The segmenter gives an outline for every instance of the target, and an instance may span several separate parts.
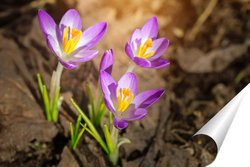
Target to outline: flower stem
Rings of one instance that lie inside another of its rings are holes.
[[[114,166],[118,164],[117,163],[119,158],[119,154],[118,139],[118,130],[114,125],[112,122],[111,125],[110,129],[111,133],[110,134],[114,149],[114,151],[108,155],[109,159],[109,160]]]
[[[133,70],[136,66],[136,65],[133,61],[128,68],[126,72],[126,73],[130,72],[134,71]]]
[[[53,71],[51,82],[50,91],[50,106],[51,112],[53,111],[53,107],[56,96],[57,95],[60,84],[60,80],[63,69],[63,67],[59,61],[58,64],[56,71]],[[57,118],[54,118],[52,121],[56,122],[57,120]],[[58,112],[58,109],[60,106],[59,107],[57,103],[57,107],[58,106],[56,111],[53,112]],[[52,115],[56,115],[58,114],[53,114],[52,112]]]

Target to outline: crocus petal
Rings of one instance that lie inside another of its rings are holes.
[[[132,51],[134,55],[137,55],[138,49],[142,41],[141,42],[142,38],[142,35],[141,30],[137,29],[132,33],[130,40],[130,43],[129,43],[131,47]]]
[[[134,56],[131,46],[129,42],[127,42],[125,46],[125,51],[132,61],[133,59],[134,61]]]
[[[106,98],[106,102],[105,104],[107,103],[108,105],[108,102],[111,107],[112,105],[112,108],[117,108],[117,100],[116,93],[117,85],[113,78],[105,71],[101,71],[100,74],[100,81],[104,96],[105,100]],[[109,109],[111,110],[110,107]]]
[[[57,26],[55,22],[51,16],[46,12],[43,10],[39,10],[38,17],[41,28],[46,38],[48,38],[48,34],[49,35],[54,39],[55,39],[55,42],[58,43],[56,39],[57,39]]]
[[[120,79],[118,82],[118,86],[117,89],[129,88],[131,92],[131,94],[132,92],[135,96],[137,92],[137,80],[135,74],[131,72],[127,72],[129,73],[124,74]]]
[[[113,50],[111,49],[109,50],[107,50],[104,54],[101,61],[100,66],[100,70],[106,71],[107,73],[111,74],[112,70],[113,62]]]
[[[168,60],[161,58],[159,58],[151,62],[151,67],[148,68],[155,68],[155,69],[167,67],[170,63]]]
[[[156,39],[158,32],[158,24],[157,20],[155,16],[154,16],[142,27],[141,31],[142,35],[142,44],[144,44],[145,43],[147,39],[151,38],[152,40]]]
[[[64,32],[65,27],[69,27],[69,31],[70,33],[73,28],[75,28],[77,30],[81,30],[82,28],[81,19],[79,14],[75,9],[71,9],[67,11],[63,16],[59,24],[59,28],[61,37]],[[71,34],[69,34],[70,36],[71,38]]]
[[[79,49],[83,48],[86,49],[90,49],[99,42],[99,41],[102,37],[106,31],[107,27],[107,23],[105,22],[100,22],[90,27],[83,32],[79,41],[75,48],[76,50]]]
[[[67,56],[71,56],[71,58],[69,58],[71,62],[84,62],[88,61],[92,59],[97,55],[99,51],[97,50],[82,50],[80,51],[76,54],[74,56],[74,53]]]
[[[134,61],[137,65],[145,68],[149,68],[151,66],[150,62],[146,59],[141,58],[137,57],[134,57]]]
[[[58,59],[63,66],[68,69],[72,69],[78,66],[78,65],[75,64],[70,62],[69,63],[65,62],[60,58],[58,58]]]
[[[116,85],[116,83],[114,79],[112,78],[110,74],[105,71],[101,71],[100,74],[100,81],[101,85],[104,95],[106,94],[109,95],[111,93],[110,90],[111,89],[113,88],[114,89],[112,86],[112,85]]]
[[[160,57],[166,50],[169,44],[169,40],[165,38],[160,38],[158,39],[157,39],[153,41],[153,45],[151,49],[150,47],[147,52],[148,53],[150,53],[153,49],[154,53],[150,58],[149,56],[148,60],[152,61]]]
[[[122,119],[129,121],[137,120],[141,119],[147,115],[147,110],[143,108],[140,108],[132,110],[128,111],[125,111],[123,112],[121,118],[122,116]]]
[[[131,105],[134,104],[135,106],[135,108],[146,108],[153,104],[155,102],[163,95],[164,91],[163,89],[154,89],[156,90],[151,90],[145,91],[135,96],[131,103]]]
[[[104,102],[109,111],[110,111],[114,114],[116,115],[116,114],[113,104],[110,100],[107,100],[104,96]]]
[[[117,129],[121,130],[127,127],[128,126],[128,122],[125,120],[116,118],[113,114],[113,121],[114,125]]]
[[[60,53],[61,51],[57,41],[50,35],[47,35],[46,39],[48,47],[49,47],[53,54],[57,56],[58,58],[60,55]]]

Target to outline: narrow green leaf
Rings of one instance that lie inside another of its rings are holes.
[[[87,124],[89,128],[98,139],[99,140],[97,140],[102,147],[108,155],[109,153],[109,151],[106,144],[103,140],[100,135],[97,131],[93,124],[89,119],[80,108],[74,101],[72,97],[71,100],[71,101],[73,105],[74,105],[77,110],[81,115],[83,119]]]
[[[113,125],[113,114],[110,110],[109,113],[109,122],[111,128]]]
[[[85,131],[86,129],[89,134],[90,132],[90,135],[96,139],[98,143],[99,142],[101,141],[99,139],[89,128],[85,127]],[[83,127],[85,126],[81,123],[79,124]]]
[[[93,117],[92,113],[93,115],[92,106],[93,105],[89,104],[88,104],[87,108],[88,106],[89,115],[91,122],[95,123],[94,122]]]
[[[107,125],[104,125],[104,133],[107,145],[109,149],[109,150],[111,154],[114,150],[114,148],[111,138]]]
[[[235,85],[236,84],[240,83],[240,81],[244,78],[245,74],[245,70],[244,70],[239,73],[238,74],[234,80]]]
[[[106,110],[106,107],[104,103],[104,97],[102,97],[102,99],[99,106],[100,106],[98,112],[96,119],[96,126],[99,126],[100,125]]]
[[[59,87],[56,95],[53,103],[52,116],[53,121],[52,119],[52,121],[56,122],[58,117],[58,111],[59,113],[58,109],[59,111],[58,106],[58,100],[60,92],[60,87]]]
[[[84,132],[86,128],[87,124],[84,125],[84,126],[77,137],[73,146],[73,150],[75,150],[76,147],[79,141],[79,140]],[[79,122],[79,124],[80,124],[80,123]]]
[[[75,144],[74,140],[74,137],[73,132],[74,134],[72,124],[70,121],[70,125],[71,139],[71,147],[73,150],[74,142]]]
[[[127,138],[119,138],[118,141],[117,148],[118,148],[123,144],[127,143],[131,143],[131,141]]]
[[[43,84],[40,74],[37,74],[38,82],[40,91],[43,96]]]
[[[107,109],[108,108],[104,105],[106,104],[103,104],[104,106],[101,112],[100,118],[99,119],[101,124],[101,122],[104,116]]]
[[[92,93],[90,88],[88,84],[87,83],[87,88],[90,102],[91,103],[92,115],[92,122],[95,122],[95,116],[94,107],[94,103]]]
[[[52,121],[52,119],[50,109],[50,105],[48,96],[46,87],[47,86],[43,85],[43,97],[45,109],[46,117],[48,121]]]
[[[77,121],[75,127],[74,135],[74,139],[76,139],[78,134],[81,120],[81,115],[79,115],[77,119]]]

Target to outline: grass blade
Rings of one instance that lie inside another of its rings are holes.
[[[43,85],[43,96],[42,94],[43,97],[45,109],[46,117],[48,121],[52,121],[52,119],[50,109],[50,105],[48,96],[46,87],[47,86]]]
[[[72,124],[70,121],[70,125],[71,139],[71,147],[73,150],[74,142],[75,144],[74,140],[74,137],[73,132],[74,134]]]
[[[78,134],[81,120],[81,115],[79,115],[77,119],[77,120],[74,133],[74,139],[76,139]]]
[[[77,110],[81,115],[83,119],[86,123],[91,131],[92,131],[95,136],[96,134],[96,138],[98,138],[98,140],[99,144],[100,144],[107,154],[109,154],[109,152],[108,148],[106,144],[103,140],[100,135],[97,131],[93,124],[89,119],[80,108],[74,101],[72,97],[71,100],[71,101],[73,105],[74,105]]]
[[[106,104],[103,104],[103,109],[102,107],[101,113],[99,118],[100,122],[99,120],[100,124],[102,120],[107,109],[108,108],[104,105]]]
[[[86,129],[89,134],[90,132],[90,135],[96,139],[98,143],[99,142],[101,141],[99,139],[89,128],[85,127],[85,131]],[[81,123],[79,124],[83,127],[85,126]]]
[[[43,84],[40,74],[37,74],[38,82],[40,91],[43,96]]]
[[[109,150],[111,154],[114,150],[114,148],[111,138],[107,125],[104,125],[104,133],[107,145],[109,149]]]
[[[110,129],[113,125],[113,114],[110,110],[109,112],[109,119]]]
[[[88,84],[87,83],[87,88],[90,102],[91,103],[92,115],[91,113],[92,116],[91,121],[94,122],[95,122],[95,118],[94,107],[94,103],[92,93],[90,88]]]
[[[99,106],[100,106],[98,112],[96,119],[96,126],[99,126],[100,125],[106,110],[106,107],[104,103],[104,97],[102,97],[102,99]]]
[[[77,145],[79,140],[87,127],[86,128],[87,124],[86,123],[83,127],[83,128],[77,137],[73,146],[73,149],[74,151]],[[80,126],[80,123],[79,124]]]
[[[93,105],[89,104],[88,104],[87,108],[88,106],[89,116],[92,123],[93,121],[93,117],[92,113],[93,115],[92,106]]]

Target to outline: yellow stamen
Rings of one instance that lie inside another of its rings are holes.
[[[130,104],[133,99],[134,96],[132,92],[131,94],[129,87],[128,89],[124,88],[122,90],[122,94],[120,90],[121,89],[117,89],[117,97],[118,111],[120,111],[124,112],[126,109]],[[121,97],[123,93],[123,98],[121,101]]]
[[[151,51],[151,52],[143,56],[140,57],[142,58],[147,58],[153,55],[154,53],[154,51]]]
[[[82,34],[82,31],[78,30],[77,31],[74,27],[71,32],[71,37],[72,38],[68,39],[69,27],[67,27],[64,29],[63,40],[63,51],[68,54],[72,52],[79,41]]]
[[[137,57],[141,57],[142,44],[140,44],[137,55]]]
[[[117,101],[119,107],[121,104],[121,94],[120,89],[117,89]]]
[[[68,42],[68,33],[69,29],[67,26],[64,30],[63,39],[63,49],[65,53],[66,51],[66,46]]]
[[[73,39],[70,39],[67,43],[64,49],[63,49],[65,53],[67,53],[72,45],[74,41]]]
[[[152,56],[154,53],[154,51],[152,51],[149,53],[145,55],[145,54],[150,46],[151,48],[153,44],[152,41],[152,40],[150,37],[144,44],[143,46],[140,44],[137,55],[137,57],[146,58]]]

